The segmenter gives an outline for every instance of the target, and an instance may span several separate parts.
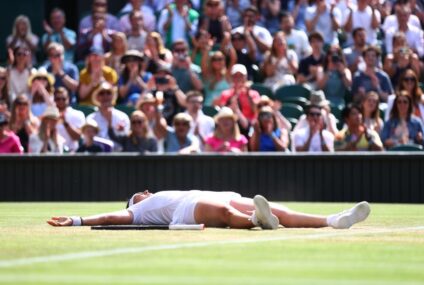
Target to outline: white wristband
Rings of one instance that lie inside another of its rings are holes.
[[[81,217],[75,216],[73,216],[71,217],[72,221],[72,226],[80,226],[82,225],[82,221]]]

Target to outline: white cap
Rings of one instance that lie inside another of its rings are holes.
[[[231,75],[233,75],[237,73],[240,73],[244,75],[245,76],[247,76],[247,70],[245,66],[241,64],[236,64],[232,67],[231,71]]]

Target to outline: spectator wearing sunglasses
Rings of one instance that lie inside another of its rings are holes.
[[[322,107],[318,105],[310,105],[307,109],[307,126],[303,128],[296,130],[292,133],[292,152],[334,152],[334,135],[330,132],[326,130],[326,128],[323,117]]]

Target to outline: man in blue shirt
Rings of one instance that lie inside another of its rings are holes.
[[[190,128],[192,121],[191,116],[185,113],[179,113],[174,117],[173,122],[173,128],[169,127],[168,126],[167,135],[165,139],[165,150],[167,153],[172,152],[188,154],[191,153],[195,153],[199,151],[199,143],[198,138],[194,136],[189,134]]]

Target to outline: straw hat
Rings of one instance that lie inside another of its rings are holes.
[[[117,99],[117,92],[116,87],[113,86],[113,85],[106,81],[105,81],[101,83],[93,93],[92,98],[93,103],[97,106],[100,106],[100,103],[98,99],[97,100],[98,94],[102,91],[108,91],[112,92],[113,97],[112,101],[114,105]]]
[[[148,93],[146,94],[140,98],[136,105],[136,109],[140,110],[143,105],[147,103],[151,103],[156,104],[157,100],[152,93]]]
[[[173,123],[177,122],[181,122],[190,123],[192,122],[192,118],[189,114],[185,113],[181,113],[183,112],[176,114],[173,119]]]
[[[47,79],[51,87],[52,85],[52,88],[55,82],[55,79],[53,75],[47,72],[47,71],[45,68],[41,67],[41,68],[34,70],[30,76],[28,80],[28,86],[31,86],[34,79],[39,78],[43,78]]]
[[[123,55],[121,59],[121,63],[124,64],[131,60],[132,59],[134,59],[141,62],[144,58],[144,54],[142,52],[132,49],[134,50],[129,50]]]
[[[231,118],[235,121],[237,121],[237,116],[236,116],[231,108],[223,106],[220,110],[214,117],[215,122],[217,123],[219,119],[224,118]]]
[[[327,100],[323,91],[322,90],[318,90],[313,92],[312,92],[310,96],[309,103],[310,105],[314,105],[322,107],[328,106],[330,103],[331,102]]]
[[[98,123],[93,119],[89,118],[85,121],[87,122],[82,126],[81,130],[84,131],[87,127],[91,127],[95,129],[96,133],[100,132],[99,131],[99,128]]]
[[[59,119],[60,115],[60,113],[57,107],[53,106],[47,106],[47,107],[44,112],[42,116],[43,120],[45,118],[57,119],[55,120]]]

